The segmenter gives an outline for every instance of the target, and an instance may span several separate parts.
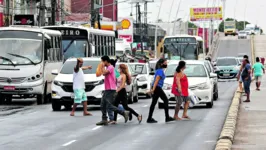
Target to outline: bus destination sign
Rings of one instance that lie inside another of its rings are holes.
[[[51,28],[47,28],[45,29],[56,30],[60,31],[63,37],[76,37],[74,36],[79,37],[88,37],[88,33],[87,30],[78,29],[72,28],[60,28],[62,27],[58,28],[50,27]]]
[[[164,41],[164,43],[196,43],[196,38],[192,37],[173,37],[171,38],[166,38]]]

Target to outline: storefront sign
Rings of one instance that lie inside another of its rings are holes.
[[[17,25],[27,25],[34,26],[35,25],[34,22],[34,15],[14,15],[14,23],[12,24]]]

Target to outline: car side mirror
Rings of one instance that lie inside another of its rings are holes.
[[[154,72],[150,72],[149,75],[154,75],[155,73]]]
[[[51,74],[54,75],[58,75],[58,70],[56,69],[54,70],[52,70]]]
[[[210,73],[210,78],[216,78],[217,76],[218,75],[214,73]]]

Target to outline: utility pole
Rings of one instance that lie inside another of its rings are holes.
[[[57,3],[56,0],[51,0],[51,5],[52,3],[51,8],[51,25],[55,25],[56,19],[56,12],[57,8],[56,10]]]
[[[88,0],[92,2],[90,2],[91,10],[91,27],[93,27],[94,29],[95,25],[95,16],[94,3],[95,3],[94,0]]]
[[[138,14],[137,12],[138,16],[138,22],[140,30],[140,36],[141,48],[141,52],[143,55],[143,35],[142,31],[143,33],[143,28],[141,18],[140,4],[138,3],[137,2],[138,10]]]
[[[5,26],[9,26],[10,24],[10,18],[9,20],[10,16],[10,0],[6,0],[6,9],[7,15],[5,19]]]
[[[65,7],[64,2],[64,0],[61,0],[61,24],[65,24],[65,14],[64,9],[65,11],[64,5]]]
[[[39,26],[44,26],[45,24],[45,11],[46,7],[45,4],[45,0],[41,0],[40,2],[39,11]]]

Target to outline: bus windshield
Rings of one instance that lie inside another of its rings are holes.
[[[168,59],[175,60],[185,59],[196,60],[197,58],[198,53],[197,50],[197,41],[195,37],[173,37],[169,38],[166,38],[164,41],[164,53],[168,54]]]
[[[67,40],[62,40],[62,45],[64,52],[64,58],[65,60],[71,57],[86,57],[86,48],[88,45],[88,43],[86,39],[75,39],[71,40],[65,39]]]
[[[43,55],[42,50],[42,42],[43,34],[35,32],[23,31],[0,31],[0,44],[1,48],[0,55],[0,65],[24,65],[37,64],[41,62],[42,60]]]

